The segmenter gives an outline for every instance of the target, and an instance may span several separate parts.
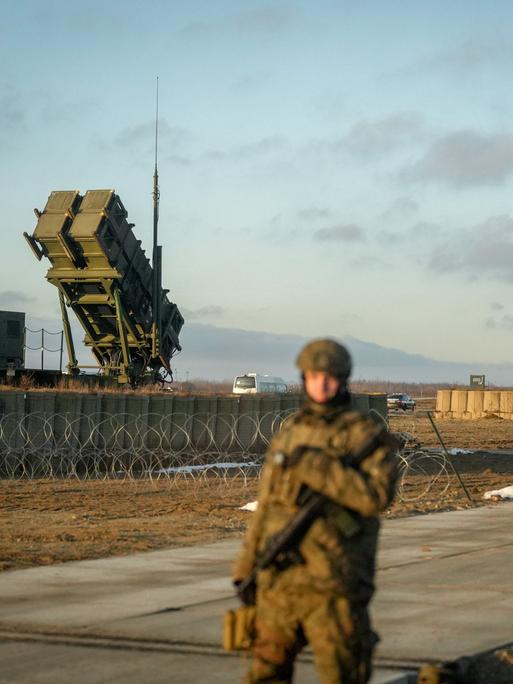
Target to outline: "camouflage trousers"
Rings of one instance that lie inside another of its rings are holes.
[[[256,635],[251,666],[244,683],[288,684],[292,681],[295,657],[308,642],[313,650],[315,664],[321,684],[364,684],[370,680],[372,653],[377,637],[370,627],[366,608],[355,609],[344,596],[316,592],[288,593],[271,590],[260,590],[257,598]]]

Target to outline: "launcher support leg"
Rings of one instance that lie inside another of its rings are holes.
[[[113,291],[116,309],[116,316],[123,359],[120,370],[118,374],[118,384],[125,384],[130,382],[130,375],[131,363],[130,352],[126,330],[124,322],[124,318],[123,311],[120,299],[119,291],[116,286]]]
[[[78,362],[76,358],[75,350],[70,325],[63,294],[59,288],[59,299],[64,332],[68,356],[68,362],[67,367],[70,374],[75,375],[79,374]]]

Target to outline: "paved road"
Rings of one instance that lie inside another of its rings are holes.
[[[76,684],[96,684],[121,681],[125,684],[172,682],[179,684],[238,681],[245,666],[244,659],[223,653],[219,648],[222,615],[234,602],[228,577],[230,560],[234,557],[239,543],[227,541],[206,546],[182,548],[95,561],[86,561],[1,573],[0,578],[0,684],[58,684],[72,681]],[[378,591],[373,606],[374,621],[383,638],[378,651],[378,670],[372,684],[406,681],[398,675],[405,666],[428,660],[450,659],[513,642],[513,580],[513,542],[511,536],[513,502],[495,506],[385,521],[379,558]],[[308,654],[298,667],[298,684],[317,682]]]

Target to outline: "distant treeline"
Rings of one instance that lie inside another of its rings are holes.
[[[398,392],[410,394],[413,398],[436,397],[437,390],[446,389],[468,389],[468,385],[453,383],[421,383],[399,382],[377,379],[375,380],[359,380],[350,382],[350,388],[352,392],[364,394],[371,393],[382,393],[387,394]],[[189,381],[173,383],[172,388],[179,393],[209,394],[224,394],[232,392],[233,384],[231,380],[215,381],[198,378],[194,378]],[[301,384],[288,384],[289,393],[299,393],[303,390]]]
[[[389,394],[395,392],[407,393],[416,398],[436,397],[437,390],[446,389],[469,389],[468,385],[453,383],[423,383],[397,382],[378,379],[374,380],[355,380],[350,383],[350,390],[355,393],[365,394],[370,393],[380,393]],[[127,386],[107,385],[93,380],[86,383],[81,379],[64,378],[52,387],[52,391],[102,393],[148,394],[161,393],[164,388],[160,385],[143,385],[134,389]],[[232,392],[233,385],[231,380],[216,381],[196,378],[182,382],[175,382],[164,387],[180,395],[205,395],[228,394]],[[47,391],[48,387],[35,384],[30,377],[22,377],[15,385],[0,385],[0,390]],[[288,389],[289,393],[299,393],[303,390],[301,384],[289,384]],[[488,384],[487,389],[500,389],[494,385]]]
[[[460,387],[467,390],[469,386],[446,383],[414,383],[389,381],[377,379],[378,380],[359,380],[350,383],[350,388],[352,392],[365,394],[368,393],[383,393],[387,394],[395,392],[400,392],[407,393],[415,397],[435,397],[438,389],[456,389]],[[195,378],[189,382],[185,383],[174,383],[177,390],[206,393],[229,393],[232,389],[232,383],[228,380],[218,382]],[[301,392],[302,388],[300,384],[289,384],[289,392]]]
[[[351,391],[358,393],[369,393],[378,392],[387,394],[400,392],[408,394],[415,398],[430,397],[435,397],[438,390],[445,389],[468,389],[468,385],[461,385],[446,383],[422,383],[400,382],[381,380],[359,380],[350,383]]]

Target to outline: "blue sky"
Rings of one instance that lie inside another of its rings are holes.
[[[116,188],[147,251],[151,250],[155,79],[159,76],[160,239],[164,252],[164,284],[190,324],[286,335],[350,337],[446,361],[510,363],[513,337],[513,40],[513,4],[506,2],[329,1],[280,1],[98,2],[2,0],[0,30],[0,198],[3,222],[0,279],[0,307],[51,319],[58,316],[57,291],[43,280],[49,264],[36,262],[20,234],[35,227],[33,207],[43,208],[51,190]]]

